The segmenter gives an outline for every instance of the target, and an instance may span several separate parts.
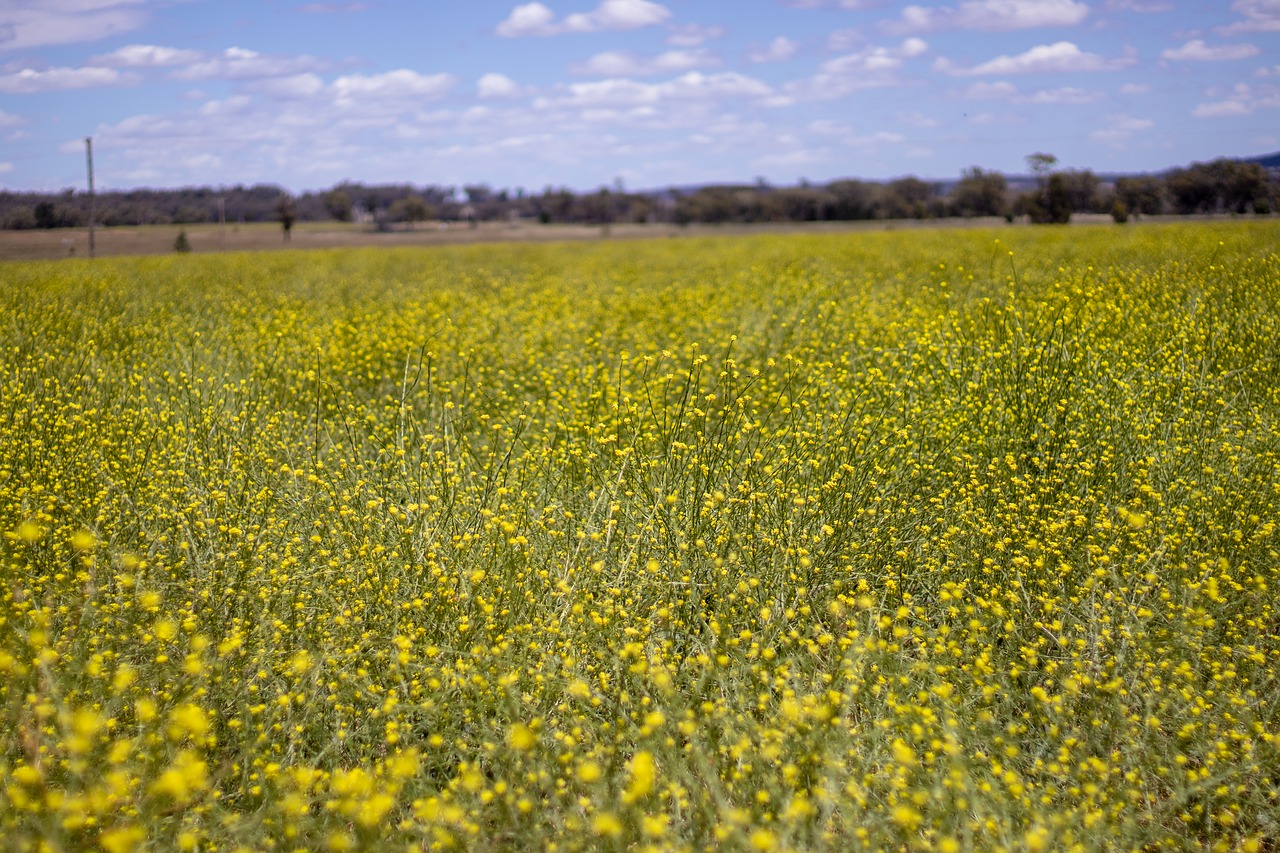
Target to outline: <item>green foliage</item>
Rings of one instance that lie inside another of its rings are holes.
[[[185,229],[179,231],[173,245],[173,251],[179,253],[188,253],[192,250]]]

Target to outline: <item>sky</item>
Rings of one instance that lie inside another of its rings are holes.
[[[950,0],[901,3],[869,0],[619,0],[303,2],[299,0],[0,0],[0,189],[47,190],[85,187],[85,137],[92,137],[98,189],[274,183],[296,191],[323,189],[342,181],[489,186],[538,192],[546,187],[643,189],[714,182],[818,183],[838,178],[955,177],[969,166],[1021,175],[1030,152],[1051,152],[1063,167],[1103,172],[1153,171],[1222,156],[1248,156],[1280,150],[1280,0]]]

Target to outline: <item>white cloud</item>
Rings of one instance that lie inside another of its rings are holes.
[[[477,82],[477,93],[480,98],[511,98],[521,96],[524,91],[515,81],[503,74],[494,72],[490,72],[481,76]]]
[[[1280,0],[1236,0],[1231,5],[1230,9],[1243,16],[1243,20],[1218,28],[1218,32],[1229,35],[1252,32],[1280,32]]]
[[[496,31],[498,35],[508,37],[552,35],[559,31],[555,23],[555,14],[541,2],[532,2],[516,6],[505,20],[498,24]]]
[[[1071,104],[1075,105],[1093,103],[1105,98],[1105,93],[1087,90],[1076,87],[1061,87],[1056,89],[1042,90],[1013,99],[1015,103],[1039,104]]]
[[[1155,124],[1151,120],[1132,117],[1126,114],[1114,114],[1104,117],[1105,127],[1094,131],[1089,135],[1092,141],[1117,147],[1121,147],[1132,138],[1134,134],[1152,128]]]
[[[355,99],[412,99],[441,97],[458,81],[454,76],[446,73],[423,75],[409,69],[399,69],[379,74],[367,75],[354,74],[340,77],[333,81],[331,88],[339,102]]]
[[[844,52],[849,51],[860,45],[865,44],[867,39],[858,28],[846,28],[833,31],[827,35],[826,45],[827,49],[833,52]]]
[[[296,7],[296,11],[307,14],[318,14],[351,13],[365,11],[370,8],[368,4],[362,2],[340,3],[318,2],[320,3],[308,3]]]
[[[5,0],[0,5],[0,50],[11,50],[94,41],[117,36],[140,27],[147,21],[147,0]]]
[[[702,45],[706,41],[722,37],[726,31],[724,27],[716,25],[703,25],[695,23],[681,25],[672,25],[666,40],[668,44],[679,47],[696,47]]]
[[[571,84],[567,87],[568,95],[558,99],[543,98],[535,102],[535,106],[561,105],[584,106],[620,106],[654,104],[669,100],[712,100],[729,97],[764,97],[772,94],[772,89],[763,82],[736,72],[709,74],[693,71],[671,80],[659,83],[647,83],[621,78]]]
[[[11,172],[14,168],[13,164],[9,162],[0,162],[0,174]]]
[[[1113,11],[1125,11],[1146,14],[1171,12],[1176,8],[1174,4],[1165,0],[1107,0],[1106,9]]]
[[[1259,68],[1254,72],[1254,76],[1262,78],[1274,76],[1280,76],[1280,65],[1277,65],[1270,68]]]
[[[1223,61],[1245,59],[1256,55],[1261,51],[1253,44],[1229,44],[1210,46],[1200,39],[1194,39],[1177,48],[1166,49],[1160,53],[1161,59],[1179,61]]]
[[[1098,55],[1082,51],[1072,42],[1060,41],[1050,45],[1039,45],[1015,56],[1003,55],[973,67],[961,67],[942,57],[935,62],[935,69],[956,76],[976,76],[1002,74],[1031,74],[1113,70],[1133,65],[1134,58],[1107,59]]]
[[[251,82],[247,88],[251,91],[282,99],[309,99],[326,91],[326,84],[318,75],[308,72],[288,76],[267,78]]]
[[[785,60],[794,56],[799,51],[800,43],[781,35],[773,39],[766,48],[754,50],[749,54],[750,61],[754,63],[760,63]]]
[[[938,119],[926,115],[918,111],[898,114],[897,118],[901,122],[910,126],[925,129],[937,127],[940,123]]]
[[[1251,115],[1260,110],[1280,108],[1280,87],[1273,85],[1262,85],[1255,87],[1248,84],[1241,83],[1235,85],[1230,91],[1220,96],[1219,100],[1199,104],[1192,112],[1192,116],[1200,118],[1212,118]]]
[[[44,70],[24,69],[14,72],[0,75],[0,92],[13,93],[30,93],[118,85],[129,85],[137,82],[137,78],[114,69],[94,67],[54,67]]]
[[[1150,84],[1140,83],[1126,83],[1120,87],[1120,93],[1128,95],[1143,94],[1148,93],[1151,89]]]
[[[187,80],[222,79],[248,79],[294,75],[324,69],[325,63],[306,55],[294,57],[265,55],[252,50],[236,47],[231,47],[214,56],[194,62],[174,73],[175,78]]]
[[[1076,0],[964,0],[956,6],[926,7],[911,5],[903,9],[898,20],[887,23],[885,28],[892,32],[913,33],[947,30],[1008,31],[1034,28],[1071,26],[1079,23],[1088,15],[1088,5]]]
[[[962,98],[976,100],[1010,100],[1019,94],[1017,87],[1007,81],[985,82],[980,81],[969,85],[961,94]]]
[[[629,30],[660,24],[672,14],[666,7],[651,0],[602,0],[598,7],[591,12],[570,14],[558,22],[554,12],[540,1],[517,5],[505,19],[496,26],[497,35],[508,37],[553,35],[566,32],[592,32],[610,30]]]
[[[820,65],[817,73],[809,78],[790,83],[784,88],[789,99],[801,98],[811,100],[822,100],[842,97],[857,91],[900,85],[901,81],[897,74],[907,59],[915,58],[927,52],[930,47],[922,40],[911,36],[895,47],[871,47],[827,60]],[[776,105],[786,105],[787,101],[778,101]]]
[[[573,66],[572,71],[577,74],[591,76],[619,77],[642,76],[676,73],[720,64],[717,56],[708,50],[671,50],[652,57],[643,57],[628,52],[612,51],[595,54],[587,62]]]
[[[1007,112],[1000,113],[987,111],[975,114],[967,118],[967,122],[972,125],[979,126],[1026,124],[1026,118],[1015,113]]]
[[[0,127],[14,127],[25,123],[27,121],[22,117],[0,110]]]
[[[202,54],[198,51],[161,46],[140,44],[132,44],[120,48],[110,53],[94,57],[91,61],[96,65],[139,68],[144,67],[163,67],[193,63],[202,58]]]

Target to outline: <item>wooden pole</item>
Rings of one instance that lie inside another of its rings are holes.
[[[85,137],[88,178],[89,212],[89,241],[88,245],[90,258],[95,257],[95,199],[93,169],[92,137]]]

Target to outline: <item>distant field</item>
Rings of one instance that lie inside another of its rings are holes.
[[[98,228],[94,239],[98,256],[157,254],[171,253],[180,230],[186,232],[193,253],[378,246],[387,247],[429,246],[458,243],[630,239],[792,233],[824,233],[875,230],[993,227],[1004,227],[1003,219],[990,218],[977,220],[963,219],[761,224],[757,225],[704,225],[614,224],[607,228],[597,225],[543,225],[529,222],[503,223],[485,222],[473,228],[464,223],[420,223],[411,229],[401,226],[390,232],[376,232],[370,226],[332,222],[302,223],[295,226],[291,241],[285,242],[278,223],[228,224],[225,230],[211,224]],[[18,231],[0,230],[0,260],[28,260],[85,257],[88,252],[88,229],[54,229]],[[1077,216],[1077,222],[1110,222],[1109,216]]]
[[[0,846],[15,850],[450,849],[505,850],[1274,850],[1280,821],[1280,221],[1199,224],[969,229],[191,255],[3,264],[0,310]],[[299,228],[295,248],[338,238]],[[214,234],[188,229],[198,251]],[[241,232],[268,243],[278,228]]]

